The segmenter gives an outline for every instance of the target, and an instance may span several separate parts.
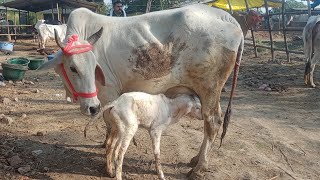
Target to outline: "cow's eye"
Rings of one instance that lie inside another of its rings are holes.
[[[75,67],[70,67],[70,70],[75,73],[78,73]]]

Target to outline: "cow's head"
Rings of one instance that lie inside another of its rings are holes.
[[[67,92],[71,92],[74,102],[80,101],[80,109],[83,114],[92,116],[97,114],[100,110],[100,102],[97,97],[98,90],[96,86],[96,82],[98,82],[102,85],[105,86],[105,81],[103,72],[101,68],[98,64],[95,56],[93,52],[92,53],[92,48],[101,36],[103,29],[102,27],[98,32],[95,33],[86,40],[78,40],[78,35],[73,35],[67,38],[69,42],[65,43],[61,43],[60,39],[56,30],[55,31],[55,38],[57,45],[62,49],[56,55],[54,59],[49,61],[39,68],[42,70],[54,67],[56,72],[61,76]]]
[[[259,13],[253,10],[250,10],[247,15],[246,20],[247,26],[254,29],[259,29],[261,26],[262,18]]]

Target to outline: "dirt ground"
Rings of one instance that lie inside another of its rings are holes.
[[[222,147],[218,149],[219,137],[210,154],[209,168],[205,175],[205,179],[295,179],[320,179],[320,88],[306,88],[303,83],[304,64],[302,55],[292,55],[292,63],[285,63],[286,59],[284,54],[276,52],[276,60],[282,60],[283,64],[269,63],[270,51],[265,51],[255,58],[251,48],[246,48],[240,72],[238,86],[234,102],[232,119]],[[68,103],[64,98],[64,93],[61,79],[51,70],[46,72],[28,71],[24,80],[34,81],[34,85],[18,82],[10,84],[6,82],[6,87],[0,87],[0,95],[12,101],[6,104],[0,103],[0,113],[13,118],[14,122],[9,125],[0,124],[0,179],[88,179],[107,179],[104,168],[104,159],[105,149],[98,147],[104,140],[105,125],[102,121],[97,123],[97,128],[93,126],[89,129],[87,140],[83,136],[83,130],[88,119],[80,114],[78,105]],[[203,135],[203,122],[186,117],[178,123],[169,128],[162,137],[161,152],[163,169],[167,179],[186,179],[186,175],[190,169],[188,162],[199,150]],[[144,180],[157,179],[151,146],[151,142],[145,130],[139,130],[136,136],[138,146],[131,144],[125,156],[123,171],[124,179],[140,179]],[[36,42],[30,45],[31,41],[18,42],[15,47],[15,54],[8,56],[0,55],[0,62],[4,62],[6,58],[35,54]],[[228,83],[221,99],[223,112],[225,110],[230,91],[230,84]],[[320,86],[320,71],[318,66],[315,73],[315,81]],[[10,158],[17,156],[22,161],[10,166]],[[266,91],[257,89],[263,84],[268,84],[272,91]],[[19,173],[18,168],[29,166],[31,168],[25,172]],[[41,150],[42,154],[31,153],[36,150]],[[52,41],[50,47],[55,47]],[[37,88],[39,93],[33,93]],[[27,115],[24,119],[23,114]]]

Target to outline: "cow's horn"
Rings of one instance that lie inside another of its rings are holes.
[[[94,45],[98,40],[101,36],[103,31],[103,27],[101,27],[100,30],[95,33],[88,38],[87,41],[92,45]]]
[[[64,48],[64,46],[61,41],[59,35],[58,37],[58,33],[56,29],[54,29],[55,40],[58,46],[62,49]]]

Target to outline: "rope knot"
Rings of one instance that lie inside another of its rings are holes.
[[[74,34],[68,38],[68,43],[72,43],[78,41],[78,35]]]

